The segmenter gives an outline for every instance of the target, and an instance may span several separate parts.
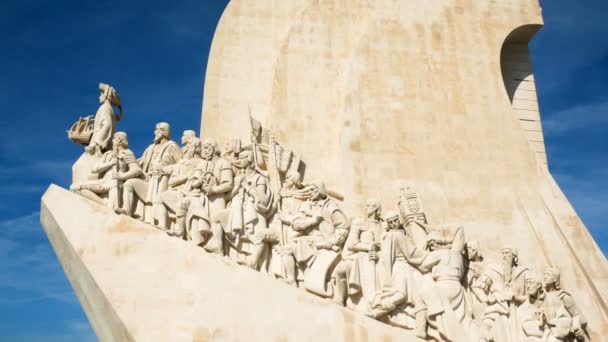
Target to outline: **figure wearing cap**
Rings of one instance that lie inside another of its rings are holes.
[[[111,149],[111,144],[113,135],[116,129],[116,122],[122,119],[123,113],[120,97],[116,91],[112,86],[106,84],[100,83],[99,88],[100,94],[99,98],[100,106],[95,115],[93,127],[93,133],[89,144],[85,149],[88,153],[93,154],[98,150],[103,153]],[[119,107],[119,113],[117,116],[113,109],[113,105]]]
[[[524,288],[524,282],[529,271],[528,268],[519,264],[518,250],[515,248],[510,246],[506,246],[501,249],[502,259],[500,264],[493,264],[488,266],[488,273],[492,279],[493,282],[498,290],[503,292],[503,296],[510,302],[517,305],[521,304],[526,298]]]

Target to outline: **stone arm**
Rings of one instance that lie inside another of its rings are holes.
[[[534,318],[530,317],[531,318],[525,319],[521,325],[521,327],[527,337],[531,337],[542,338],[544,335],[544,324],[540,323],[538,318]]]
[[[331,222],[334,227],[334,234],[329,242],[334,246],[340,248],[343,246],[345,242],[348,237],[350,228],[348,218],[343,214],[341,210],[334,210],[331,215]]]
[[[179,175],[178,168],[174,168],[171,173],[168,183],[170,187],[174,188],[183,184],[187,182],[191,175]]]
[[[577,337],[581,337],[586,333],[582,329],[587,323],[587,321],[578,308],[574,300],[570,294],[564,292],[561,299],[564,306],[566,310],[570,316],[572,320],[572,330]]]
[[[92,173],[96,174],[100,174],[104,173],[109,170],[114,166],[116,165],[116,158],[112,156],[113,157],[110,157],[108,161],[104,161],[106,160],[100,162],[93,168]]]
[[[458,227],[451,242],[451,250],[454,251],[461,253],[464,250],[466,242],[465,241],[464,231],[463,227]]]
[[[320,216],[309,216],[302,214],[298,214],[292,221],[292,227],[295,231],[302,232],[300,231],[305,231],[313,227],[318,225],[322,221],[322,217]]]
[[[235,188],[234,183],[234,175],[232,169],[228,163],[227,165],[228,167],[221,170],[219,179],[218,184],[211,186],[209,190],[209,194],[220,194],[229,192]]]
[[[405,238],[397,240],[398,244],[398,248],[401,250],[409,264],[417,268],[420,272],[425,273],[431,272],[433,267],[438,264],[441,260],[441,254],[436,251],[426,251],[419,248],[415,246],[413,242],[408,238],[404,237]]]
[[[370,248],[369,244],[361,242],[360,238],[361,232],[361,226],[365,222],[357,222],[352,225],[349,235],[352,240],[347,245],[347,250],[354,252],[367,252]]]
[[[169,177],[175,168],[176,164],[181,160],[183,156],[181,150],[177,144],[170,142],[171,145],[167,147],[164,158],[163,163],[164,164],[160,171],[165,175]]]
[[[243,185],[242,183],[244,179],[244,175],[240,174],[234,178],[234,184],[232,190],[231,188],[230,197],[232,198],[236,196],[239,192]]]
[[[127,172],[122,173],[118,175],[120,180],[126,180],[139,177],[139,176],[143,174],[143,172],[138,163],[133,159],[132,161],[127,164],[129,168]]]

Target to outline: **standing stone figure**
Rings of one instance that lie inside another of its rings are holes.
[[[497,291],[501,292],[501,296],[509,303],[509,323],[510,327],[509,331],[510,341],[517,341],[518,329],[518,315],[516,307],[525,301],[527,298],[525,291],[525,280],[528,276],[529,271],[527,267],[519,265],[519,257],[518,250],[510,246],[506,246],[501,249],[502,259],[500,264],[490,264],[487,268],[487,273],[492,279],[492,281]]]
[[[465,336],[471,335],[467,330],[470,326],[471,320],[464,289],[461,283],[464,273],[463,251],[465,246],[464,231],[462,227],[458,227],[451,238],[443,238],[439,231],[433,230],[428,234],[425,251],[416,247],[408,256],[408,262],[419,269],[425,276],[418,293],[415,306],[416,324],[416,335],[421,338],[427,338],[427,326],[429,330],[428,335],[441,341],[466,340]]]
[[[343,262],[352,264],[348,282],[349,286],[349,298],[348,305],[352,308],[356,308],[363,312],[367,312],[371,309],[371,305],[375,295],[381,290],[380,277],[381,279],[380,266],[378,263],[380,259],[380,246],[385,229],[385,225],[381,216],[381,206],[380,201],[374,198],[370,198],[365,203],[365,218],[361,219],[355,220],[351,226],[350,232],[342,254]]]
[[[483,263],[484,259],[481,253],[480,248],[480,244],[478,240],[469,240],[466,244],[465,272],[464,283],[466,289],[469,290],[474,282],[481,276],[484,271],[483,267],[484,267]]]
[[[93,173],[99,175],[100,180],[94,180],[79,184],[73,184],[70,189],[72,191],[101,204],[105,204],[117,212],[123,212],[122,194],[124,182],[133,179],[137,179],[143,176],[142,171],[138,164],[134,154],[128,147],[128,141],[127,134],[123,132],[115,132],[112,144],[114,148],[104,153],[102,159],[92,170]]]
[[[220,216],[220,222],[226,234],[228,246],[228,255],[241,263],[259,271],[264,261],[264,257],[267,256],[268,244],[272,239],[268,232],[268,216],[271,212],[273,202],[272,195],[267,179],[256,171],[253,158],[253,153],[249,151],[244,151],[239,154],[239,158],[236,163],[240,173],[234,178],[234,186],[231,192],[232,201],[228,209],[227,215]]]
[[[172,168],[168,183],[170,189],[160,194],[163,205],[161,215],[159,215],[159,225],[164,231],[169,229],[167,218],[167,209],[175,214],[176,220],[172,235],[180,237],[184,237],[186,232],[187,220],[186,216],[191,202],[199,200],[201,193],[202,182],[195,177],[195,170],[199,168],[202,161],[200,154],[201,152],[201,144],[198,138],[187,139],[186,144],[183,148],[183,158],[176,163]]]
[[[584,341],[588,338],[585,329],[587,324],[587,320],[577,306],[574,300],[570,294],[562,289],[560,283],[560,272],[558,268],[554,267],[550,267],[545,270],[543,278],[543,284],[546,295],[546,301],[551,303],[550,308],[560,307],[560,303],[566,309],[572,320],[569,336],[570,340]],[[550,316],[554,313],[545,313]]]
[[[276,216],[280,220],[279,243],[273,248],[277,250],[273,256],[279,255],[281,262],[282,277],[289,284],[295,285],[299,282],[303,281],[302,272],[298,272],[298,265],[306,260],[300,259],[300,254],[296,254],[297,246],[301,243],[301,239],[306,233],[299,230],[299,227],[294,227],[293,222],[300,209],[301,204],[308,199],[309,193],[307,189],[302,187],[300,173],[296,171],[289,171],[286,175],[285,180],[278,194],[275,198],[279,209]]]
[[[417,293],[417,285],[421,280],[421,274],[407,262],[408,253],[416,247],[408,236],[403,226],[398,212],[394,211],[386,214],[387,231],[382,237],[380,249],[380,254],[382,281],[381,291],[376,293],[368,315],[378,318],[382,318],[392,324],[409,329],[414,328],[415,324],[413,313],[413,303]]]
[[[202,206],[197,210],[191,210],[192,217],[200,219],[198,231],[201,239],[204,239],[204,248],[209,252],[219,254],[223,254],[224,249],[223,240],[224,239],[222,227],[217,221],[216,217],[225,210],[234,186],[234,174],[231,162],[220,156],[219,148],[216,140],[208,138],[202,143],[202,162],[197,172],[201,174],[203,178],[202,189],[202,200]],[[194,230],[192,234],[197,234]]]
[[[165,219],[159,217],[166,212],[162,208],[162,201],[160,197],[160,193],[168,190],[168,180],[171,173],[171,167],[179,161],[182,157],[181,150],[177,144],[171,140],[170,127],[168,123],[161,122],[156,125],[154,133],[154,143],[145,150],[143,156],[138,161],[142,169],[146,176],[146,180],[138,179],[131,179],[125,182],[125,201],[127,214],[133,217],[138,198],[144,203],[144,207],[143,220],[148,223],[157,225]]]
[[[501,293],[494,288],[491,278],[485,274],[480,274],[471,285],[471,299],[473,315],[480,325],[480,330],[481,342],[509,342],[509,323],[508,319],[509,313],[509,306],[506,300],[502,298]]]
[[[341,305],[345,304],[347,292],[348,264],[340,263],[340,252],[347,238],[349,231],[349,221],[337,203],[328,197],[324,183],[320,181],[313,181],[308,186],[310,193],[310,199],[301,205],[299,213],[293,221],[293,228],[306,234],[306,238],[299,241],[296,259],[305,260],[306,268],[304,275],[304,287],[309,291],[325,297],[333,297],[334,301]]]
[[[116,128],[117,121],[121,120],[123,115],[122,107],[120,98],[115,89],[111,86],[106,84],[100,83],[99,86],[100,94],[99,98],[100,106],[95,115],[93,127],[93,133],[89,145],[84,149],[89,153],[94,155],[97,150],[103,153],[111,149],[111,141]],[[119,108],[120,113],[116,115],[113,109],[113,105]]]

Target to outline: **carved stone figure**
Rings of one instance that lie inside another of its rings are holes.
[[[551,308],[560,307],[560,302],[564,309],[565,308],[572,320],[569,336],[570,340],[584,341],[588,338],[585,329],[587,324],[587,320],[577,306],[574,300],[570,294],[562,289],[560,283],[560,272],[558,268],[554,267],[550,267],[545,270],[543,278],[543,283],[546,299],[547,302],[551,302]],[[548,316],[550,317],[556,314],[552,312],[546,313]],[[545,310],[549,310],[548,306]]]
[[[413,305],[417,292],[417,285],[421,280],[421,274],[407,262],[407,255],[414,247],[413,243],[408,236],[402,224],[398,213],[393,211],[386,214],[386,233],[381,237],[379,273],[382,287],[375,293],[369,310],[367,314],[373,317],[380,318],[395,325],[410,329],[416,327],[413,315]]]
[[[239,169],[239,173],[234,180],[234,186],[231,192],[232,200],[226,214],[221,216],[219,222],[222,226],[226,235],[228,246],[228,255],[235,259],[240,263],[245,264],[252,268],[260,270],[268,251],[268,243],[273,239],[268,230],[268,217],[271,212],[273,203],[272,194],[267,179],[256,171],[253,158],[253,154],[249,151],[242,151],[236,164]]]
[[[202,177],[202,195],[203,201],[197,204],[196,210],[191,210],[193,217],[200,219],[198,231],[201,242],[205,243],[204,247],[207,251],[222,255],[224,250],[223,239],[223,232],[222,227],[217,221],[216,217],[225,210],[230,199],[231,193],[234,187],[234,174],[231,162],[220,156],[219,148],[215,139],[207,138],[202,145],[202,162],[197,170]],[[191,233],[196,235],[196,230]]]
[[[349,276],[349,298],[348,305],[361,311],[366,312],[370,311],[372,302],[377,292],[381,291],[381,272],[379,263],[380,257],[380,246],[385,229],[385,225],[381,216],[381,206],[380,201],[374,198],[370,198],[365,203],[365,218],[355,220],[352,224],[351,229],[342,254],[343,262],[352,264],[352,269]]]
[[[162,122],[157,124],[154,133],[154,143],[145,150],[143,156],[138,161],[142,169],[146,176],[146,180],[138,179],[131,179],[125,182],[125,195],[126,211],[128,215],[133,216],[138,199],[142,201],[144,205],[144,211],[143,218],[147,223],[156,224],[162,223],[165,219],[159,216],[165,213],[162,207],[162,201],[160,197],[160,193],[168,190],[168,180],[172,170],[170,167],[182,158],[181,150],[177,144],[171,140],[171,135],[169,123]]]
[[[461,283],[464,273],[463,250],[465,246],[464,230],[459,226],[450,237],[444,239],[438,230],[431,230],[427,238],[425,251],[416,247],[407,256],[408,262],[420,270],[425,276],[415,302],[416,328],[415,334],[422,339],[430,336],[441,341],[448,340],[464,340],[464,336],[471,336],[469,329],[471,321],[470,312],[467,307],[467,303],[465,295],[465,290]]]
[[[118,212],[123,212],[122,194],[123,190],[123,183],[128,180],[140,178],[143,174],[132,151],[128,147],[128,138],[126,133],[122,132],[115,132],[113,138],[113,149],[104,153],[102,160],[93,168],[92,173],[99,175],[100,179],[78,184],[73,184],[70,188],[72,191],[99,203],[104,204]]]
[[[100,83],[99,86],[100,94],[99,98],[100,106],[95,115],[93,127],[93,133],[89,144],[85,149],[88,153],[93,154],[98,150],[103,153],[111,148],[112,137],[116,129],[116,122],[122,119],[123,114],[121,102],[119,95],[113,87],[106,84]],[[120,112],[117,116],[112,107],[113,105],[118,107]]]
[[[189,142],[193,141],[192,140],[197,138],[196,135],[195,131],[191,130],[185,130],[182,135],[181,140],[182,150],[182,154],[184,154],[185,153]]]
[[[531,276],[529,274],[525,281],[527,297],[526,301],[518,308],[518,314],[521,330],[518,331],[519,340],[528,342],[545,341],[563,341],[567,338],[571,331],[572,325],[572,318],[562,302],[557,296],[547,296],[547,294],[543,289],[541,280],[537,275]]]
[[[497,291],[501,292],[501,296],[509,303],[509,311],[510,339],[515,342],[518,332],[517,326],[518,324],[518,316],[516,307],[525,301],[527,297],[525,293],[525,280],[528,276],[529,271],[528,268],[519,264],[518,250],[510,246],[506,246],[501,249],[502,261],[498,264],[490,264],[487,268],[487,273],[492,279],[494,285]]]
[[[473,314],[480,324],[480,331],[481,341],[509,342],[509,323],[508,319],[509,313],[509,307],[507,301],[502,297],[500,292],[493,287],[492,279],[487,274],[480,274],[471,285],[471,298]]]
[[[273,249],[277,251],[273,254],[279,256],[281,263],[279,274],[287,283],[295,285],[299,282],[303,281],[303,273],[298,271],[297,265],[305,260],[296,259],[296,251],[300,239],[305,233],[299,230],[299,226],[294,228],[293,222],[303,202],[307,200],[310,196],[308,189],[302,186],[300,173],[296,171],[291,171],[286,174],[285,180],[278,194],[275,198],[278,208],[277,216],[280,225],[279,230],[279,243]]]
[[[296,254],[296,260],[301,260],[300,264],[307,264],[304,273],[304,287],[309,291],[325,297],[333,297],[334,301],[342,305],[345,304],[347,293],[348,264],[340,264],[341,257],[339,253],[342,249],[348,235],[350,225],[348,219],[336,202],[328,198],[325,185],[322,181],[313,181],[308,186],[310,193],[310,199],[301,205],[299,213],[293,221],[294,229],[303,233],[305,237],[299,239]]]
[[[195,170],[199,169],[202,162],[201,155],[201,144],[199,139],[195,138],[186,139],[186,144],[183,148],[183,158],[176,163],[172,168],[168,182],[169,188],[166,192],[159,193],[163,204],[163,208],[167,208],[176,215],[176,219],[175,226],[172,234],[179,237],[184,237],[187,227],[191,226],[191,217],[187,217],[188,212],[192,202],[200,200],[202,181],[200,180],[201,176],[195,173]],[[159,226],[166,231],[169,228],[167,222],[167,214],[164,210],[159,217]],[[201,242],[196,238],[192,239],[190,234],[188,234],[189,240],[193,240],[197,244]]]
[[[483,267],[484,267],[483,263],[484,259],[481,253],[480,248],[480,244],[478,240],[469,240],[466,244],[465,272],[465,288],[469,289],[474,282],[479,278],[484,271]]]

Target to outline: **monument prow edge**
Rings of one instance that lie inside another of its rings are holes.
[[[79,300],[92,326],[100,341],[356,341],[393,341],[416,340],[411,332],[383,324],[361,314],[346,310],[330,301],[277,281],[266,275],[237,264],[225,258],[207,253],[190,243],[174,238],[147,224],[123,215],[117,215],[110,209],[52,184],[42,197],[41,222]]]

